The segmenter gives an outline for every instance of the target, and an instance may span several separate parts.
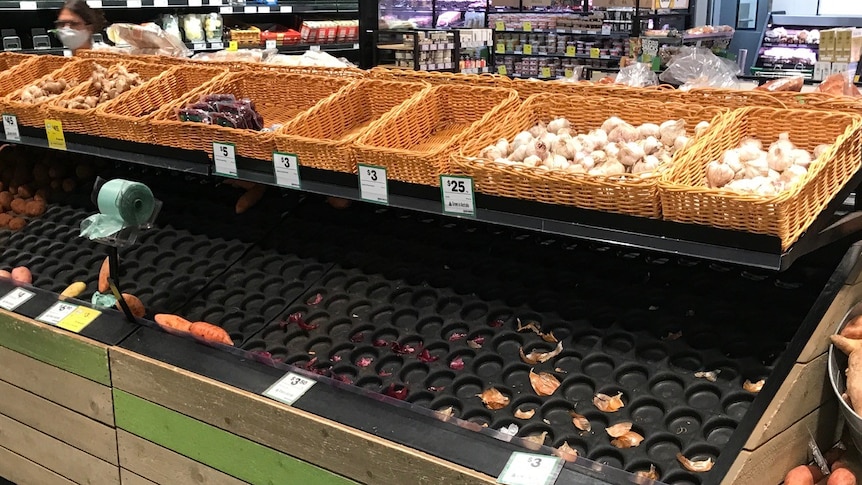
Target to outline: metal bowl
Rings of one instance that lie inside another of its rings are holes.
[[[843,418],[849,426],[850,434],[857,449],[862,451],[862,417],[854,411],[842,396],[846,390],[846,381],[845,370],[848,364],[848,357],[841,351],[832,344],[829,345],[828,365],[828,373],[831,386],[839,402],[839,407]],[[862,302],[859,302],[851,308],[845,316],[835,333],[839,333],[853,318],[862,315]]]

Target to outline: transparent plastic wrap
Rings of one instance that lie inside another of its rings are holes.
[[[117,23],[109,26],[106,30],[109,39],[115,44],[122,44],[129,45],[129,54],[149,54],[176,57],[189,57],[192,53],[179,38],[166,32],[156,24],[152,23],[140,24]]]
[[[756,88],[754,90],[770,92],[800,92],[804,84],[804,76],[800,75],[796,76],[791,76],[783,78],[771,80]]]
[[[316,67],[339,68],[355,67],[354,64],[342,58],[337,58],[325,52],[319,51],[308,51],[301,55],[287,55],[279,54],[272,56],[265,61],[265,63],[292,67]]]
[[[657,74],[652,70],[650,65],[645,63],[635,63],[621,68],[616,77],[615,83],[635,87],[640,87],[655,86],[659,84],[659,80]]]
[[[849,96],[858,97],[862,95],[853,82],[855,71],[847,71],[831,75],[825,78],[817,88],[817,92],[840,96]]]
[[[210,61],[253,62],[257,63],[264,62],[271,57],[277,54],[278,50],[274,48],[272,49],[244,49],[232,51],[227,50],[223,50],[210,53],[200,53],[195,55],[193,59],[205,61]]]
[[[659,77],[660,81],[680,85],[680,90],[689,90],[695,88],[737,88],[737,76],[740,72],[739,67],[732,61],[718,57],[708,49],[695,47],[683,47],[678,55],[674,57],[668,65],[666,70]]]

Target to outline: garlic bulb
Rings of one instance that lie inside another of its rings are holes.
[[[673,147],[675,152],[682,150],[686,145],[688,143],[689,139],[687,136],[683,135],[682,136],[678,136],[674,141]]]
[[[533,141],[533,137],[531,133],[527,131],[522,131],[514,138],[510,148],[510,153],[515,150],[521,146],[528,144]]]
[[[552,120],[547,126],[547,130],[551,133],[558,134],[560,130],[564,129],[568,129],[571,127],[571,123],[565,118],[559,117]]]
[[[580,165],[584,167],[586,170],[590,171],[595,168],[597,167],[597,165],[594,159],[590,156],[584,156],[580,161]]]
[[[610,133],[618,126],[625,123],[621,118],[617,117],[611,117],[602,124],[601,129],[607,133]]]
[[[544,165],[553,170],[559,170],[567,168],[569,164],[568,160],[564,156],[551,154],[545,161]]]
[[[609,143],[605,146],[604,150],[608,157],[618,158],[620,151],[620,146],[615,143]]]
[[[822,144],[815,147],[814,152],[814,157],[815,159],[820,158],[820,156],[827,152],[831,147],[831,145],[826,144]]]
[[[769,169],[766,177],[772,181],[778,180],[782,174],[774,170],[770,169]]]
[[[706,171],[706,175],[708,186],[712,188],[721,188],[733,181],[735,173],[729,164],[716,161],[712,161],[707,166]]]
[[[615,159],[610,159],[601,165],[602,168],[604,169],[605,175],[611,176],[616,175],[621,175],[626,173],[626,167],[619,162]]]
[[[702,121],[697,124],[695,128],[695,136],[699,136],[706,132],[709,128],[711,124],[707,121]]]
[[[751,179],[743,178],[745,179],[735,180],[729,183],[722,188],[726,189],[744,193],[751,193],[755,192],[760,185],[760,182]]]
[[[496,163],[504,165],[513,165],[516,163],[511,161],[506,158],[498,158],[493,161]]]
[[[734,173],[742,171],[744,167],[743,163],[740,156],[740,152],[737,150],[729,150],[725,152],[723,157],[722,162],[730,167]]]
[[[632,168],[632,174],[648,174],[655,171],[659,166],[660,163],[658,158],[653,155],[647,155],[642,161],[636,162]]]
[[[508,159],[515,162],[523,162],[528,155],[527,150],[528,152],[528,144],[522,144],[509,154]]]
[[[624,166],[631,167],[640,161],[647,155],[641,145],[636,142],[629,142],[622,146],[619,156],[619,160]]]
[[[648,136],[642,143],[642,147],[645,154],[650,155],[655,153],[659,151],[663,146],[657,138],[653,136]]]
[[[786,171],[782,173],[779,180],[786,183],[786,184],[791,185],[801,180],[802,177],[808,173],[808,171],[806,168],[799,165],[794,165],[789,167]]]
[[[608,156],[606,152],[601,150],[597,150],[592,152],[589,156],[595,163],[600,165],[604,163],[608,160]]]
[[[543,161],[539,156],[535,155],[531,155],[523,159],[523,164],[529,167],[535,167],[542,164]]]
[[[624,123],[617,126],[613,131],[609,132],[608,137],[608,142],[624,143],[637,141],[639,137],[638,132],[636,129],[627,123]]]
[[[742,162],[746,162],[757,159],[764,153],[759,142],[743,142],[738,150],[738,157]]]
[[[603,148],[607,145],[608,141],[608,133],[601,129],[590,131],[589,135],[592,139],[594,143],[594,150]]]
[[[681,119],[679,120],[670,120],[665,122],[660,125],[660,139],[663,144],[669,146],[673,146],[676,139],[680,136],[686,136],[686,121]]]
[[[751,179],[758,177],[764,177],[768,175],[769,167],[766,158],[760,158],[746,162],[743,169],[745,177]]]
[[[500,138],[495,145],[502,155],[502,157],[506,157],[509,153],[510,148],[508,140],[505,138]]]
[[[805,150],[799,149],[795,149],[790,152],[790,157],[792,165],[799,166],[803,167],[807,169],[810,165],[812,161],[811,155]]]
[[[637,127],[638,133],[641,138],[647,138],[652,137],[656,138],[656,139],[660,137],[660,129],[659,125],[651,123],[646,123]]]
[[[539,138],[543,136],[548,131],[545,124],[541,122],[532,127],[529,131],[533,138]]]
[[[549,152],[548,147],[545,143],[538,139],[532,146],[532,152],[528,146],[528,153],[538,156],[539,158],[543,160],[547,158]]]
[[[779,140],[773,143],[769,148],[767,155],[767,161],[770,168],[779,172],[782,172],[794,163],[791,157],[791,153],[795,148],[793,144],[789,141],[789,136],[786,132],[779,135]]]
[[[586,170],[584,166],[576,163],[574,163],[569,165],[566,169],[567,172],[577,174],[585,174]]]

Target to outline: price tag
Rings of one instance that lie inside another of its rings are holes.
[[[530,21],[524,21],[522,24],[522,30],[524,30],[526,32],[531,32],[532,30],[532,25]]]
[[[567,46],[566,49],[565,55],[569,57],[574,57],[576,54],[576,50],[575,46]]]
[[[552,485],[559,476],[563,463],[561,458],[553,456],[517,452],[513,452],[509,460],[498,478],[497,483],[508,485]]]
[[[274,171],[277,185],[296,189],[300,189],[301,185],[299,173],[299,164],[297,155],[288,153],[274,152],[273,155]]]
[[[211,6],[220,6],[222,5],[222,1],[220,0],[208,0],[208,5]]]
[[[61,121],[59,120],[45,120],[46,134],[49,148],[61,150],[65,150],[67,149]]]
[[[168,0],[154,0],[154,6],[157,7],[167,7],[170,5],[169,4]]]
[[[227,50],[230,51],[237,51],[238,49],[238,42],[236,41],[229,41],[228,47]]]
[[[443,211],[446,213],[462,215],[475,216],[475,200],[473,188],[473,179],[469,177],[453,176],[444,175],[440,177],[440,183],[442,195]]]
[[[192,48],[194,50],[205,50],[206,48],[206,44],[204,43],[193,43]]]
[[[574,76],[574,72],[573,69],[565,69],[564,74],[565,77],[567,78],[571,78]]]
[[[92,8],[97,9],[103,8],[102,7],[102,1],[100,0],[87,0],[87,5]]]
[[[72,313],[78,307],[77,305],[61,302],[57,302],[44,312],[35,319],[37,320],[52,325],[58,325],[61,321]]]
[[[224,14],[229,14],[233,13],[233,8],[229,6],[221,6],[219,10],[219,13]]]
[[[367,201],[388,204],[388,187],[385,168],[369,165],[359,164],[358,168],[361,198]]]
[[[222,49],[225,47],[224,46],[223,42],[214,42],[210,43],[210,48],[213,49]]]
[[[142,4],[141,0],[127,0],[127,7],[130,8],[141,8]]]
[[[495,46],[495,53],[500,54],[505,54],[505,44],[503,43],[497,43]]]
[[[311,51],[315,51],[318,52],[321,50],[319,45],[313,45],[309,47],[310,52]]]
[[[213,159],[215,166],[215,173],[222,176],[236,177],[237,173],[235,149],[234,143],[213,142]]]
[[[260,14],[265,13],[269,13],[270,11],[270,7],[268,6],[258,6],[257,8],[257,12]]]
[[[530,44],[524,44],[523,47],[523,53],[526,55],[531,55],[532,53],[532,45]]]
[[[541,77],[547,78],[551,77],[551,71],[550,67],[544,66],[546,67],[541,67],[540,72]]]
[[[289,371],[288,373],[263,392],[263,395],[270,398],[286,404],[291,405],[306,393],[315,383],[315,381]]]
[[[590,58],[599,58],[600,56],[600,49],[598,48],[591,48],[590,51]]]
[[[292,6],[280,6],[279,8],[280,13],[292,13]]]
[[[191,7],[201,7],[202,5],[202,0],[188,0],[188,6]]]
[[[273,49],[277,48],[277,44],[276,40],[272,39],[270,39],[265,41],[265,48],[268,49]]]
[[[500,20],[497,20],[495,23],[495,30],[500,31],[504,31],[506,30],[506,26],[504,21]]]
[[[505,65],[501,65],[497,66],[498,75],[503,75],[503,76],[507,75],[507,70]]]
[[[22,10],[37,10],[38,6],[36,1],[21,1],[19,4],[19,8]]]
[[[57,325],[59,327],[73,332],[78,333],[95,320],[101,313],[100,311],[82,306],[78,306],[68,315],[61,320]]]
[[[603,24],[601,30],[601,34],[605,36],[611,35],[611,25],[609,24]]]
[[[21,141],[20,133],[17,120],[17,116],[12,114],[2,114],[3,123],[3,127],[6,139],[13,141]]]
[[[256,14],[257,12],[257,7],[255,6],[245,6],[243,10],[244,13],[247,14]]]
[[[33,297],[36,294],[22,288],[16,288],[8,293],[0,299],[0,308],[12,311]]]

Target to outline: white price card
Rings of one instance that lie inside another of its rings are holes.
[[[169,6],[168,1],[169,0],[154,0],[154,6],[157,7],[167,7]]]
[[[301,183],[299,173],[299,163],[297,155],[288,153],[274,152],[273,156],[274,172],[276,180],[276,184],[280,186],[297,189],[301,189]]]
[[[1,298],[0,299],[0,308],[12,311],[33,297],[36,294],[22,288],[16,288],[11,291]]]
[[[100,0],[87,0],[86,2],[88,6],[95,9],[99,9],[102,8],[102,1]]]
[[[219,10],[219,13],[224,14],[229,14],[233,13],[233,8],[230,6],[221,6]]]
[[[268,6],[258,6],[257,9],[257,13],[260,14],[266,13],[270,13],[270,7]]]
[[[609,24],[603,24],[601,30],[601,34],[606,36],[611,34],[611,25]]]
[[[191,7],[201,7],[202,5],[202,0],[188,0],[188,6]]]
[[[142,6],[142,1],[140,0],[127,0],[127,7],[130,8],[141,8]]]
[[[497,483],[508,485],[552,485],[558,477],[563,466],[563,460],[559,457],[519,452],[513,452],[509,460],[498,478]]]
[[[273,49],[277,48],[277,41],[274,39],[270,39],[265,41],[265,48],[268,49]]]
[[[473,186],[473,179],[469,177],[442,175],[440,178],[440,183],[442,195],[443,210],[445,213],[462,215],[475,216],[475,200]]]
[[[358,166],[361,199],[367,201],[388,204],[388,187],[386,175],[386,169],[376,166],[360,164]]]
[[[213,159],[215,166],[215,173],[222,176],[237,177],[237,172],[235,146],[233,143],[213,142]]]
[[[208,5],[211,6],[221,6],[222,4],[222,0],[208,0]]]
[[[38,6],[36,1],[22,1],[18,3],[21,10],[37,10]]]
[[[243,8],[243,12],[246,14],[256,14],[257,12],[257,7],[255,6],[246,6]]]
[[[20,141],[21,139],[18,125],[17,116],[13,114],[3,114],[2,116],[4,133],[7,140],[16,141]]]
[[[280,6],[280,13],[292,13],[292,6]]]
[[[192,49],[195,50],[205,50],[206,48],[206,44],[201,42],[199,43],[193,43],[192,45]]]
[[[311,45],[309,48],[310,51],[320,51],[321,49],[320,45]]]
[[[57,302],[35,319],[38,321],[52,325],[57,325],[65,318],[74,312],[78,307],[77,305],[61,302]]]
[[[314,380],[299,375],[292,372],[289,372],[262,393],[263,395],[286,404],[291,405],[301,397],[315,384]]]
[[[223,42],[213,42],[210,44],[210,48],[213,49],[219,49],[219,50],[224,48]]]

